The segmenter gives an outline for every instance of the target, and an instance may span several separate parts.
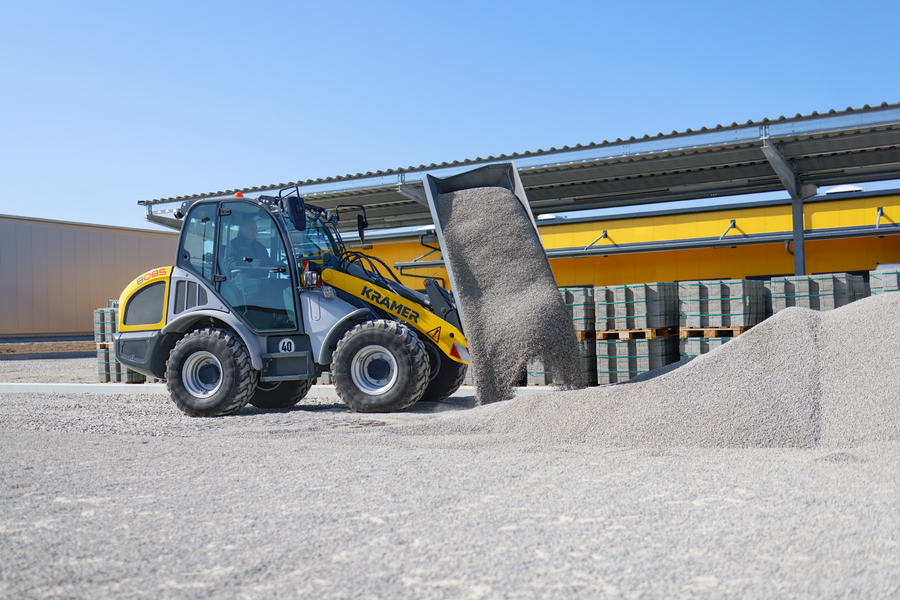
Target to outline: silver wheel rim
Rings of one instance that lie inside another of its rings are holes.
[[[216,393],[222,385],[222,365],[216,356],[206,350],[191,354],[186,360],[182,369],[182,380],[187,391],[194,397],[205,399]]]
[[[355,386],[362,391],[370,395],[378,395],[383,394],[390,390],[396,382],[398,377],[398,369],[397,362],[393,355],[381,346],[371,345],[363,348],[356,353],[352,361],[350,371],[351,378]]]

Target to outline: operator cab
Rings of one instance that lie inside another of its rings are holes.
[[[204,203],[193,206],[186,216],[178,257],[178,265],[205,279],[238,315],[257,331],[289,331],[298,329],[296,303],[292,282],[296,275],[293,266],[293,255],[288,253],[284,238],[272,214],[262,206],[245,200],[235,200],[218,203]]]

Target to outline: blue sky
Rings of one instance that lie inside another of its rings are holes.
[[[900,1],[880,1],[634,2],[265,2],[88,2],[0,3],[0,81],[4,90],[0,98],[0,213],[152,229],[138,200],[388,169],[725,124],[900,101]]]

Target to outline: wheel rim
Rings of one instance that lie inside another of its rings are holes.
[[[276,390],[280,386],[282,382],[259,382],[256,389],[265,392],[270,392]]]
[[[398,377],[398,370],[396,358],[382,346],[372,345],[363,348],[356,353],[351,364],[350,374],[353,382],[359,390],[371,395],[377,395],[385,393],[392,388]]]
[[[216,356],[206,351],[200,351],[190,355],[184,364],[182,371],[182,380],[187,391],[192,395],[198,398],[208,398],[217,392],[222,384],[222,365]]]

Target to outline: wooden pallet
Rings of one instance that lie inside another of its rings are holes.
[[[679,330],[679,339],[700,338],[736,337],[750,329],[752,326],[736,326],[734,327],[701,327],[697,328],[681,327]]]
[[[598,332],[592,331],[575,331],[577,341],[591,341],[596,339],[596,333]]]
[[[612,330],[596,331],[596,340],[619,340],[628,341],[640,339],[645,339],[650,340],[665,337],[672,336],[679,332],[677,327],[655,327],[652,328]]]

